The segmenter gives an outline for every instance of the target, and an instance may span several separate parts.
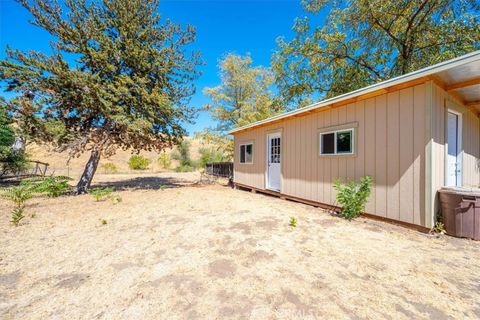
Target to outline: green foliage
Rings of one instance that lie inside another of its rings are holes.
[[[18,226],[21,220],[25,217],[24,214],[24,207],[16,207],[12,210],[12,214],[10,222],[16,226]]]
[[[162,152],[158,158],[157,161],[160,166],[164,169],[169,169],[171,166],[171,158],[169,154],[165,152]]]
[[[72,179],[70,177],[62,176],[50,176],[46,177],[27,179],[22,181],[21,185],[30,186],[32,191],[35,193],[45,194],[49,197],[58,197],[62,195],[67,192],[70,187],[69,183]]]
[[[342,184],[338,179],[334,183],[334,187],[337,191],[336,201],[342,206],[342,216],[346,219],[350,220],[359,216],[363,211],[370,195],[373,182],[372,178],[368,176],[364,176],[358,184],[354,181],[350,181],[346,184]]]
[[[0,164],[0,173],[5,174],[9,173],[13,174],[20,173],[24,172],[31,168],[31,164],[29,162],[28,157],[26,153],[22,151],[13,151],[11,148],[8,154],[4,154],[2,161]]]
[[[30,183],[25,185],[21,185],[7,188],[1,190],[0,196],[10,201],[14,204],[14,208],[11,213],[11,222],[16,226],[18,226],[20,222],[24,217],[24,213],[25,203],[33,197],[34,193],[33,187]]]
[[[304,18],[297,18],[293,27],[296,34],[292,40],[278,39],[279,50],[272,57],[272,68],[276,75],[276,82],[282,96],[286,102],[301,106],[318,97],[331,97],[400,75],[480,49],[480,6],[478,1],[465,0],[413,1],[380,1],[362,0],[356,1],[338,0],[303,0],[302,3],[307,13]],[[328,11],[326,19],[318,19],[316,13]]]
[[[289,225],[292,227],[297,227],[297,218],[292,216],[291,218],[290,216],[290,220]]]
[[[106,174],[110,174],[117,173],[118,171],[118,169],[116,165],[112,163],[104,163],[106,164],[102,164],[101,168],[104,172]]]
[[[23,131],[29,134],[34,141],[53,143],[60,151],[68,150],[71,156],[77,156],[93,146],[104,156],[112,155],[117,148],[140,150],[146,149],[160,152],[178,142],[186,134],[182,123],[191,122],[195,109],[187,103],[195,90],[193,82],[200,74],[197,68],[202,62],[199,53],[191,50],[195,37],[195,28],[189,25],[184,29],[169,20],[162,20],[159,13],[159,1],[120,0],[98,1],[67,1],[60,3],[56,0],[19,1],[32,16],[32,23],[48,32],[52,37],[53,54],[49,56],[41,52],[6,49],[6,59],[0,60],[0,81],[6,83],[6,89],[17,94],[9,103]],[[85,176],[89,185],[94,174]],[[75,61],[70,63],[73,54]]]
[[[268,118],[285,110],[284,104],[274,96],[271,87],[274,81],[274,75],[270,69],[259,66],[253,66],[253,60],[249,55],[243,56],[232,54],[228,54],[219,62],[220,76],[221,83],[217,86],[204,89],[204,94],[210,98],[211,102],[205,105],[204,109],[208,111],[213,119],[217,121],[217,127],[208,129],[196,134],[207,142],[206,143],[212,145],[229,160],[233,159],[233,142],[231,138],[226,135],[226,131],[246,125],[250,123]]]
[[[4,161],[5,157],[11,154],[11,147],[15,141],[15,136],[13,130],[10,126],[13,121],[8,114],[7,111],[6,105],[3,98],[0,96],[0,161]]]
[[[443,234],[447,233],[446,232],[446,230],[443,222],[436,222],[435,226],[433,228],[433,232]]]
[[[129,160],[128,163],[130,169],[135,170],[147,170],[151,162],[150,160],[140,155],[132,155]]]
[[[112,193],[113,193],[114,189],[113,187],[106,187],[102,188],[98,187],[100,188],[95,188],[88,191],[88,193],[94,197],[95,201],[99,202],[100,201],[105,200],[111,197]]]
[[[191,158],[190,153],[190,142],[187,140],[183,140],[177,147],[175,151],[172,155],[172,156],[175,160],[179,161],[179,165],[175,169],[176,172],[190,172],[195,170],[196,164]]]
[[[167,188],[166,185],[160,185],[159,188],[162,192],[163,191]]]
[[[16,208],[23,207],[26,202],[31,199],[34,195],[34,187],[30,184],[20,184],[22,185],[7,188],[3,189],[1,194],[3,198],[12,201]]]
[[[216,132],[210,129],[206,129],[196,133],[195,137],[203,142],[204,145],[212,146],[219,153],[223,155],[224,161],[233,161],[234,153],[234,147],[233,140],[230,136],[223,134],[225,133]]]
[[[107,225],[107,220],[103,219],[100,220],[102,225]]]
[[[198,165],[201,169],[205,167],[207,163],[212,162],[223,162],[228,161],[228,158],[220,151],[213,147],[203,147],[199,149],[200,157],[198,161]]]

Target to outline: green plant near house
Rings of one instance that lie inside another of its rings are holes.
[[[95,188],[88,191],[88,193],[94,197],[95,201],[99,202],[99,201],[108,199],[112,194],[114,190],[112,187],[107,187],[103,188]]]
[[[292,216],[291,218],[290,216],[290,220],[289,225],[292,227],[297,227],[297,218]]]
[[[104,163],[106,164],[102,164],[101,168],[105,174],[110,174],[117,173],[118,171],[118,169],[116,165],[112,163]]]
[[[358,183],[352,180],[344,184],[339,181],[338,179],[334,181],[334,187],[337,191],[336,201],[342,206],[342,210],[341,214],[345,219],[350,220],[355,218],[359,216],[363,211],[371,193],[371,189],[373,184],[373,180],[370,176],[362,177]]]
[[[129,159],[128,164],[130,169],[135,170],[147,170],[151,162],[150,160],[140,155],[132,155]]]
[[[169,169],[171,166],[171,158],[169,154],[165,152],[162,152],[158,158],[157,161],[160,166],[164,169]]]

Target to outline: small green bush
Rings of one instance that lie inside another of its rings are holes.
[[[101,168],[104,172],[106,174],[110,174],[117,173],[118,171],[118,169],[116,165],[112,163],[106,163],[102,165]]]
[[[21,220],[25,217],[23,213],[24,213],[24,207],[15,207],[12,212],[12,216],[10,222],[16,226],[18,226]]]
[[[171,159],[170,155],[165,152],[161,153],[157,160],[158,164],[164,169],[169,169],[171,165]]]
[[[132,155],[129,160],[128,163],[130,169],[135,170],[146,170],[150,164],[151,161],[148,159],[140,155]]]
[[[345,219],[349,220],[353,219],[357,217],[361,214],[364,209],[370,195],[373,182],[372,178],[368,176],[364,176],[358,184],[354,181],[351,181],[343,185],[338,179],[334,183],[334,187],[337,191],[336,201],[342,206],[342,210],[341,214]]]
[[[292,227],[296,227],[297,225],[297,218],[292,216],[291,218],[290,216],[290,220],[289,225]]]
[[[32,185],[21,185],[13,187],[7,188],[2,190],[0,194],[2,197],[13,202],[14,208],[11,213],[11,218],[10,222],[16,226],[18,226],[21,220],[25,217],[23,213],[24,213],[25,204],[28,200],[32,198],[34,194],[33,190]]]
[[[108,199],[112,194],[114,190],[112,187],[107,187],[103,188],[95,188],[88,191],[89,194],[92,195],[97,202]]]

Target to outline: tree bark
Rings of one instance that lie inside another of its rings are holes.
[[[86,165],[83,173],[77,185],[77,194],[82,194],[86,193],[91,184],[94,175],[97,169],[99,161],[100,161],[101,154],[99,150],[94,149],[93,151],[92,149],[91,155]]]

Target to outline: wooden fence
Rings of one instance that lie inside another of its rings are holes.
[[[219,176],[229,178],[233,178],[233,162],[214,162],[210,163],[207,163],[205,167],[205,172],[208,174],[215,176]]]
[[[47,172],[49,165],[50,164],[38,161],[27,161],[28,165],[22,169],[13,169],[8,166],[8,163],[0,162],[0,179],[13,178],[19,177],[38,176],[45,176]]]

